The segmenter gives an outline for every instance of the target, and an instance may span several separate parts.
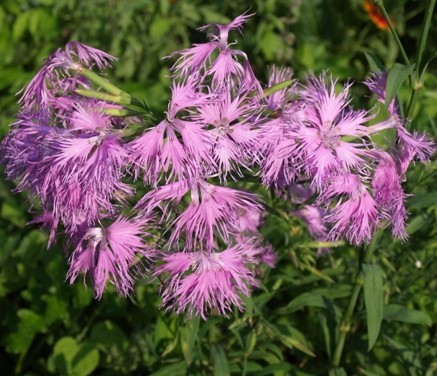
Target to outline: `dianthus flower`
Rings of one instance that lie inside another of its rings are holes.
[[[140,272],[143,261],[151,258],[153,251],[144,245],[142,238],[144,234],[144,226],[137,220],[130,220],[121,217],[107,227],[92,227],[87,229],[78,243],[69,260],[70,268],[67,275],[68,282],[73,283],[80,273],[84,275],[84,282],[87,274],[89,275],[94,289],[96,298],[100,299],[107,283],[110,282],[114,284],[119,294],[123,296],[127,296],[132,292],[134,280],[131,269],[133,267]],[[140,256],[143,260],[138,259]]]

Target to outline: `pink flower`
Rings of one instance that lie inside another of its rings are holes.
[[[393,236],[402,240],[406,240],[408,236],[405,229],[405,223],[407,216],[407,212],[404,204],[406,196],[401,186],[400,177],[397,170],[395,160],[388,153],[380,151],[378,154],[379,164],[375,169],[372,181],[372,187],[375,200],[389,217],[392,227]]]
[[[162,296],[164,305],[178,313],[186,312],[191,315],[198,315],[205,320],[207,315],[216,312],[221,315],[226,315],[234,306],[241,310],[243,309],[242,295],[249,296],[251,286],[256,286],[257,282],[247,260],[247,252],[251,252],[246,244],[239,244],[220,252],[178,252],[163,257],[164,264],[155,271],[155,275],[168,274]]]
[[[189,250],[196,249],[199,245],[206,250],[211,250],[215,243],[215,234],[218,234],[225,243],[229,243],[230,235],[234,235],[241,232],[239,216],[239,213],[243,211],[249,211],[253,213],[260,212],[261,208],[255,195],[226,187],[217,186],[210,184],[205,181],[199,180],[191,189],[191,201],[187,208],[174,220],[174,226],[169,241],[170,244],[178,244],[183,238],[185,242],[185,248]]]
[[[312,111],[309,111],[305,126],[300,127],[297,131],[297,136],[302,144],[301,148],[306,157],[308,175],[313,178],[313,184],[320,190],[325,181],[332,173],[345,168],[349,171],[356,169],[362,170],[366,167],[367,163],[364,157],[367,156],[366,143],[361,140],[355,143],[343,141],[342,136],[353,136],[359,139],[371,133],[368,127],[364,125],[371,117],[365,110],[355,111],[348,108],[350,100],[348,94],[349,84],[337,95],[334,90],[335,82],[323,76],[319,78],[309,77],[308,87],[303,94],[312,106]]]
[[[230,91],[222,92],[216,100],[198,107],[198,114],[192,116],[194,120],[205,127],[213,127],[209,132],[211,135],[211,154],[218,167],[218,173],[224,177],[232,171],[240,172],[239,166],[249,166],[255,162],[257,157],[258,145],[258,134],[255,128],[258,118],[256,109],[254,110],[251,105],[246,102],[247,98],[247,93],[243,93],[232,99]]]
[[[96,298],[101,298],[107,282],[113,283],[120,295],[125,296],[132,292],[134,280],[131,269],[138,257],[150,258],[152,251],[145,246],[141,238],[144,233],[143,226],[137,221],[133,221],[120,217],[107,228],[97,227],[89,228],[76,247],[69,260],[70,268],[67,275],[67,278],[71,284],[76,280],[79,274],[84,274],[84,283],[85,281],[85,275],[89,273],[95,292]],[[139,270],[140,263],[135,268]]]
[[[82,66],[87,68],[91,68],[95,65],[101,70],[110,66],[110,62],[117,59],[116,58],[104,52],[86,45],[74,41],[66,44],[65,51],[59,49],[52,54],[46,61],[43,66],[24,90],[23,95],[19,102],[26,110],[41,106],[47,108],[55,99],[55,97],[59,95],[58,91],[65,93],[68,89],[72,89],[71,83],[74,82],[74,86],[83,82],[81,79],[77,81],[69,79],[70,70],[77,70]]]
[[[332,178],[318,200],[324,203],[326,207],[330,207],[329,213],[323,218],[327,223],[332,225],[328,235],[328,239],[336,241],[345,237],[351,244],[358,245],[370,241],[375,231],[378,227],[381,217],[378,211],[378,204],[369,193],[367,188],[360,180],[359,176],[347,173]]]

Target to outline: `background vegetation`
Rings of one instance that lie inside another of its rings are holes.
[[[93,299],[92,292],[79,283],[70,286],[64,282],[66,269],[62,245],[46,251],[47,235],[32,225],[25,224],[30,220],[25,195],[11,195],[13,186],[2,177],[0,183],[0,366],[4,374],[37,375],[178,375],[327,375],[341,318],[349,299],[362,250],[346,245],[333,249],[329,255],[316,257],[317,250],[302,224],[296,218],[286,222],[268,215],[263,231],[267,239],[274,244],[280,259],[277,267],[262,279],[262,285],[246,303],[245,313],[236,312],[229,318],[213,317],[207,321],[176,316],[158,309],[160,303],[155,282],[146,280],[137,284],[135,297],[125,300],[109,289],[100,302]],[[371,22],[360,0],[277,0],[236,1],[164,0],[3,0],[0,4],[0,137],[4,136],[17,109],[15,94],[26,84],[49,54],[69,40],[78,40],[120,57],[110,74],[127,91],[147,101],[157,116],[165,109],[169,96],[168,61],[161,58],[205,37],[194,29],[209,22],[225,23],[248,9],[256,14],[246,26],[238,44],[248,55],[258,76],[264,78],[269,64],[290,65],[299,78],[311,71],[329,70],[343,81],[349,78],[361,82],[371,69],[364,53],[374,54],[389,68],[398,60],[399,51],[388,31],[380,30]],[[384,273],[384,300],[386,309],[379,338],[373,350],[367,351],[367,331],[364,301],[360,297],[343,356],[343,375],[431,375],[437,371],[436,301],[437,196],[435,176],[437,165],[434,161],[425,168],[418,165],[410,171],[405,185],[406,191],[415,195],[408,199],[410,240],[406,243],[395,242],[385,233],[375,245],[374,262],[382,266]],[[395,22],[408,55],[414,57],[427,1],[417,0],[386,0],[385,4]],[[422,88],[412,127],[436,136],[437,67],[431,63]],[[356,105],[373,105],[363,84],[354,87]],[[437,25],[433,21],[425,54],[428,59],[436,50]],[[289,210],[279,200],[268,204],[280,209]],[[410,93],[403,87],[399,99],[406,101]]]

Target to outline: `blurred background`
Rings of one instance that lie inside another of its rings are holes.
[[[47,252],[47,235],[30,222],[25,194],[10,194],[14,183],[6,182],[2,172],[0,188],[0,368],[6,375],[150,375],[326,375],[335,340],[334,336],[349,296],[358,258],[357,250],[347,245],[337,248],[330,254],[319,258],[303,225],[297,219],[289,226],[269,216],[263,230],[267,239],[274,244],[280,258],[277,268],[263,277],[261,286],[247,302],[246,313],[235,312],[229,319],[213,317],[206,322],[176,316],[158,309],[160,302],[155,281],[140,281],[132,299],[120,299],[110,287],[100,302],[80,283],[70,286],[65,282],[66,264],[61,242]],[[17,109],[17,93],[33,76],[49,54],[70,40],[77,40],[115,55],[119,60],[106,74],[130,94],[147,101],[158,119],[165,109],[170,95],[168,71],[173,61],[162,59],[173,52],[205,40],[205,35],[195,30],[206,23],[226,23],[246,11],[255,14],[244,27],[244,35],[232,34],[241,50],[246,52],[259,79],[265,83],[268,65],[290,65],[300,79],[313,70],[317,73],[328,70],[342,82],[351,79],[358,82],[353,89],[355,106],[371,106],[373,102],[361,82],[371,70],[365,53],[378,57],[387,68],[399,61],[399,51],[384,22],[369,2],[358,0],[259,0],[251,1],[155,0],[1,0],[0,5],[0,138],[5,135]],[[375,350],[367,353],[365,324],[362,320],[353,325],[344,356],[344,366],[348,375],[431,375],[437,371],[436,325],[436,228],[437,198],[435,174],[437,169],[434,161],[425,169],[422,164],[412,169],[405,184],[406,191],[415,194],[408,202],[410,242],[402,244],[384,236],[378,246],[377,256],[385,271],[385,301],[411,308],[419,316],[399,321],[385,321]],[[425,0],[385,0],[385,5],[393,20],[408,55],[414,60],[426,4]],[[436,137],[437,104],[437,66],[431,61],[414,118],[413,127]],[[437,24],[432,22],[424,60],[436,53]],[[400,100],[407,100],[410,93],[407,87],[401,89]],[[364,305],[360,302],[357,316],[363,318]]]

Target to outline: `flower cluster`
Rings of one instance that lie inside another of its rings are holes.
[[[343,85],[340,90],[336,91],[337,82],[326,74],[308,76],[306,85],[295,85],[277,92],[266,100],[266,106],[275,113],[275,117],[264,120],[260,131],[264,136],[264,151],[261,166],[261,176],[264,184],[286,192],[292,201],[297,195],[298,203],[309,203],[294,213],[308,223],[310,232],[320,241],[337,241],[345,238],[356,246],[370,241],[376,229],[383,227],[389,222],[392,226],[392,233],[395,238],[406,239],[405,223],[407,215],[405,207],[405,194],[401,186],[408,166],[415,158],[425,162],[434,152],[434,145],[426,136],[408,132],[399,114],[395,101],[389,104],[390,118],[372,125],[368,124],[376,115],[368,110],[355,110],[350,105],[351,99],[349,95],[350,84]],[[386,73],[370,77],[365,83],[381,102],[385,102]],[[395,144],[383,150],[372,140],[372,136],[388,128],[394,129],[397,135]],[[273,68],[270,75],[270,86],[291,78],[291,70]]]
[[[258,176],[264,186],[273,188],[297,206],[289,213],[307,222],[310,233],[318,241],[346,239],[356,245],[369,241],[378,227],[391,222],[393,237],[405,240],[405,196],[401,184],[409,164],[415,159],[426,161],[435,149],[433,143],[424,136],[407,130],[394,101],[389,107],[391,117],[385,121],[368,125],[375,115],[366,110],[355,110],[350,106],[349,83],[337,90],[338,83],[327,74],[308,76],[305,85],[294,80],[291,69],[271,67],[266,92],[255,76],[246,54],[229,41],[230,32],[240,31],[251,15],[243,14],[226,25],[212,24],[201,27],[200,31],[208,31],[208,40],[173,54],[171,98],[162,120],[152,125],[146,121],[147,108],[95,72],[105,70],[115,58],[103,52],[77,42],[71,42],[51,55],[23,92],[20,111],[2,145],[2,158],[8,178],[17,182],[17,191],[28,191],[32,209],[40,213],[32,222],[40,223],[50,230],[49,247],[54,241],[59,230],[66,234],[71,251],[67,279],[72,284],[80,274],[91,281],[96,297],[101,297],[108,282],[113,283],[120,295],[132,294],[135,277],[149,275],[160,281],[163,306],[180,313],[185,312],[205,318],[213,312],[225,315],[235,307],[243,309],[243,297],[259,284],[257,276],[263,265],[274,268],[276,257],[271,247],[263,241],[259,229],[262,224],[263,206],[258,195],[234,187],[248,175]],[[372,135],[391,127],[398,133],[396,143],[383,150],[373,142]],[[366,83],[380,101],[385,102],[385,77],[383,73],[370,77]]]

